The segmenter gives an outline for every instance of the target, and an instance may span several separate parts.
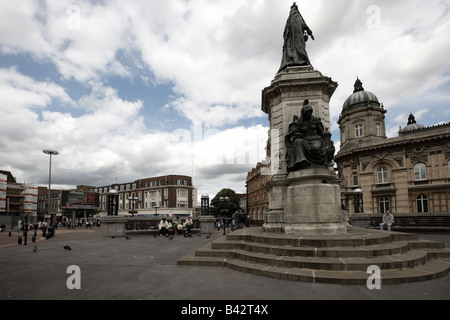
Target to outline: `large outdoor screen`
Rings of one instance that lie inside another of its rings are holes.
[[[74,209],[78,208],[93,209],[99,208],[99,193],[87,191],[62,191],[61,203],[61,207],[68,209],[72,208]]]

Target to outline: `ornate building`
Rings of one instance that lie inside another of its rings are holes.
[[[450,123],[428,127],[416,123],[414,116],[410,115],[406,126],[400,129],[397,137],[391,138],[386,137],[385,117],[386,111],[375,95],[369,91],[365,91],[359,78],[355,84],[355,91],[345,102],[338,122],[341,136],[341,149],[334,158],[341,181],[342,203],[351,214],[356,212],[375,213],[383,213],[388,209],[395,213],[450,212]]]

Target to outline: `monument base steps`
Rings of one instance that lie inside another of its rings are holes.
[[[259,226],[237,230],[206,245],[178,260],[178,265],[199,266],[219,266],[256,275],[287,280],[311,282],[357,285],[366,285],[369,278],[372,274],[367,271],[369,267],[376,266],[381,269],[381,284],[393,284],[422,281],[434,279],[444,276],[450,271],[450,249],[446,249],[442,242],[419,240],[418,236],[414,234],[355,228],[344,234],[320,236],[265,232]]]

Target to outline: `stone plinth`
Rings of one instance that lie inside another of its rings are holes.
[[[262,90],[262,111],[269,115],[270,129],[269,134],[271,154],[271,165],[270,172],[271,178],[267,186],[269,195],[269,208],[264,217],[264,230],[281,232],[286,222],[286,204],[288,183],[287,176],[285,137],[287,133],[295,115],[300,116],[304,101],[307,99],[313,108],[313,115],[320,118],[326,128],[330,129],[329,101],[338,84],[328,77],[324,76],[318,71],[310,67],[289,67],[276,75],[270,86]]]
[[[352,226],[362,228],[369,228],[370,220],[370,218],[368,214],[364,213],[353,213],[350,218],[350,222]]]
[[[214,217],[214,216],[206,215],[208,216],[200,216],[199,221],[200,219],[200,233],[203,234],[212,234],[216,231],[214,230],[215,222],[216,221]]]
[[[285,206],[285,222],[282,231],[287,234],[312,235],[333,235],[344,234],[351,228],[348,222],[348,219],[341,209],[341,200],[340,188],[334,174],[327,168],[312,168],[298,171],[290,173],[287,178],[287,188]]]
[[[125,236],[125,229],[126,219],[125,217],[115,216],[106,216],[102,217],[101,222],[102,236],[107,237],[121,237]]]

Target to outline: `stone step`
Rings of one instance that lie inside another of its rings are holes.
[[[366,272],[370,266],[376,266],[382,270],[383,284],[420,281],[433,279],[447,274],[450,269],[450,249],[443,248],[443,243],[433,241],[419,240],[418,235],[387,231],[360,229],[355,228],[347,234],[340,236],[305,237],[274,233],[263,232],[261,228],[248,228],[243,230],[239,230],[207,244],[195,251],[178,260],[178,265],[205,266],[220,266],[259,275],[291,280],[349,284],[365,284],[370,275]]]
[[[265,244],[276,246],[291,246],[298,247],[307,246],[320,248],[321,247],[357,247],[387,243],[394,241],[419,241],[418,235],[406,233],[364,229],[362,230],[355,228],[347,234],[341,235],[323,237],[317,236],[304,236],[288,235],[281,233],[258,232],[257,228],[247,228],[240,232],[229,234],[226,237],[227,240],[236,241],[241,241]]]
[[[418,241],[409,241],[408,244],[409,248],[414,249],[429,249],[427,248],[441,249],[445,248],[445,243],[440,241],[425,240],[422,240]]]
[[[369,278],[373,275],[363,271],[348,271],[344,272],[340,271],[302,269],[285,268],[258,264],[232,259],[226,259],[223,265],[231,269],[256,275],[286,280],[309,282],[356,285],[366,285]],[[397,270],[399,269],[385,270],[381,269],[381,285],[386,284],[395,284],[422,281],[435,279],[446,275],[450,269],[450,259],[445,260],[433,260],[429,261],[424,265],[419,267]]]
[[[400,254],[407,252],[409,249],[408,242],[398,241],[383,244],[358,247],[318,247],[320,248],[305,246],[301,247],[272,245],[242,241],[224,240],[211,243],[211,249],[224,250],[231,250],[238,249],[253,252],[271,254],[278,256],[292,256],[315,257],[367,257]]]
[[[322,270],[349,271],[363,271],[373,264],[383,269],[398,269],[414,267],[425,264],[428,261],[427,252],[417,250],[409,251],[403,254],[388,256],[365,258],[335,258],[313,257],[305,257],[277,256],[269,254],[250,252],[243,250],[229,250],[205,249],[195,251],[195,256],[202,257],[222,258],[239,260],[279,267]]]

